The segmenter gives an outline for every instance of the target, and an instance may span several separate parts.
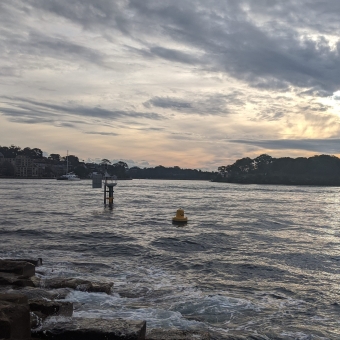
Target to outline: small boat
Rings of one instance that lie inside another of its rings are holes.
[[[79,181],[80,179],[75,173],[71,172],[69,173],[68,173],[57,178],[57,180],[62,180],[75,181]]]
[[[81,179],[73,172],[68,172],[68,149],[67,151],[67,155],[66,160],[67,164],[66,169],[66,174],[62,175],[61,176],[56,179],[58,180],[63,180],[74,181],[78,181]]]

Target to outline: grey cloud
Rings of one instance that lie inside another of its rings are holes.
[[[306,95],[318,97],[326,97],[330,96],[330,92],[329,91],[325,91],[319,88],[314,88],[299,92],[298,95],[301,96]]]
[[[15,104],[13,108],[5,107],[0,107],[0,113],[7,117],[8,121],[14,122],[31,124],[48,123],[55,123],[62,119],[55,114],[50,112],[43,111],[36,109],[35,110],[28,106],[19,104]]]
[[[88,134],[99,135],[110,136],[118,136],[119,134],[111,132],[90,132],[88,131],[83,133]]]
[[[198,59],[196,57],[189,54],[177,50],[166,48],[159,46],[155,46],[157,47],[151,47],[149,52],[153,55],[155,55],[164,59],[176,62],[193,65],[194,64],[198,63]]]
[[[284,6],[278,2],[271,3],[260,1],[255,3],[251,1],[226,1],[224,6],[220,1],[188,2],[184,5],[178,1],[164,1],[160,6],[159,2],[132,0],[129,5],[148,22],[152,21],[159,26],[163,34],[186,45],[205,52],[204,56],[201,60],[201,67],[205,66],[208,59],[210,63],[210,67],[220,71],[224,71],[238,78],[244,79],[254,86],[269,88],[285,88],[290,84],[300,87],[319,87],[329,92],[335,90],[340,85],[339,48],[333,51],[328,45],[328,41],[323,37],[319,37],[316,41],[306,36],[302,42],[299,32],[295,29],[304,28],[316,29],[313,19],[317,16],[319,8],[314,8],[309,1],[301,1],[298,5],[291,1],[287,1]],[[252,12],[268,18],[266,25],[259,25],[249,19],[247,13],[243,9],[244,5],[250,7]],[[334,11],[339,14],[339,6],[333,6],[332,1],[327,1],[329,12],[322,15],[323,20],[322,24],[327,27],[329,18],[334,17]],[[289,22],[294,22],[295,26],[285,24],[286,18]],[[303,25],[292,18],[302,19]],[[167,58],[169,54],[164,53],[163,58]],[[324,32],[329,31],[326,27]]]
[[[127,37],[142,47],[138,49],[145,56],[156,57],[172,62],[198,66],[203,70],[223,72],[259,88],[285,90],[291,85],[297,87],[315,89],[329,95],[340,88],[340,43],[338,38],[335,48],[331,48],[325,34],[337,34],[340,30],[339,16],[340,7],[337,1],[329,0],[320,2],[309,0],[294,1],[262,0],[222,0],[166,0],[162,1],[148,0],[113,0],[65,0],[51,1],[29,0],[25,1],[13,0],[13,5],[2,5],[4,10],[0,17],[13,26],[15,21],[19,27],[13,34],[8,30],[0,36],[6,36],[9,40],[2,40],[2,46],[15,50],[18,55],[20,50],[33,55],[46,55],[73,60],[82,60],[107,68],[107,56],[99,51],[81,46],[64,38],[60,39],[31,31],[22,35],[20,18],[26,16],[36,16],[38,21],[46,12],[57,17],[62,17],[88,31],[98,33],[116,44],[118,35]],[[314,34],[313,39],[308,33]]]
[[[280,149],[285,150],[294,149],[310,151],[325,153],[330,154],[340,153],[340,139],[282,139],[280,140],[229,140],[229,142],[240,144],[244,144],[252,146],[256,146],[260,148],[276,150],[274,149]]]
[[[209,115],[219,115],[223,116],[230,113],[230,110],[228,109],[228,105],[243,105],[243,102],[239,99],[240,93],[237,92],[226,95],[224,94],[201,94],[187,93],[185,97],[190,98],[190,101],[181,98],[169,97],[154,97],[147,101],[143,105],[148,108],[155,107],[167,109],[170,109],[174,111],[186,113],[190,114]]]
[[[258,114],[256,119],[253,120],[275,121],[279,120],[285,116],[285,112],[282,111],[282,109],[274,109],[268,108],[270,109],[265,110]]]
[[[69,41],[65,40],[65,37],[56,38],[46,37],[40,34],[32,33],[30,36],[26,46],[28,51],[32,51],[32,54],[36,54],[40,51],[43,51],[44,54],[53,55],[53,54],[58,57],[64,57],[68,59],[80,59],[92,63],[99,65],[104,66],[104,59],[105,55],[99,51],[91,48],[85,47]]]
[[[25,64],[20,66],[24,68],[31,67],[40,67],[46,63],[41,57],[47,57],[60,60],[66,60],[74,62],[78,64],[84,62],[93,64],[102,67],[109,67],[108,58],[106,55],[98,50],[83,46],[68,40],[64,37],[55,37],[47,36],[36,31],[31,31],[27,34],[22,35],[12,34],[5,34],[1,31],[0,43],[7,52],[5,53],[4,57],[14,59],[23,53],[25,54]],[[39,56],[40,61],[39,65],[35,64],[34,61],[29,58],[29,56]],[[18,70],[14,71],[12,66],[8,71],[18,73]]]
[[[55,124],[59,127],[65,127],[72,128],[76,128],[76,125],[68,122],[62,122]]]
[[[152,106],[164,108],[169,108],[180,111],[183,109],[193,108],[192,107],[191,103],[177,99],[166,97],[155,97],[144,103],[144,107],[148,107]]]
[[[90,107],[71,104],[65,105],[59,105],[44,103],[29,99],[16,97],[2,97],[6,102],[7,105],[15,101],[12,108],[4,107],[0,108],[0,112],[12,121],[34,123],[48,122],[52,123],[62,119],[61,114],[66,115],[73,115],[82,117],[103,119],[108,120],[116,119],[121,120],[135,118],[142,118],[154,120],[166,119],[164,117],[156,113],[147,113],[132,111],[114,110],[104,109],[100,107]]]
[[[16,69],[18,68],[7,66],[4,66],[0,67],[0,76],[3,77],[18,77],[20,76],[20,72]]]
[[[164,129],[165,128],[157,127],[159,128],[155,127],[148,127],[144,128],[137,128],[137,130],[142,131],[163,131]]]

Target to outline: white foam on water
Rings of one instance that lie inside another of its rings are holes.
[[[148,328],[169,328],[192,329],[203,328],[207,327],[202,323],[194,320],[188,320],[184,318],[181,313],[162,309],[142,308],[134,310],[133,309],[127,310],[123,308],[119,310],[92,310],[75,312],[73,317],[86,318],[103,318],[108,319],[121,318],[133,320],[146,320]]]
[[[90,293],[79,291],[72,291],[64,300],[76,303],[79,309],[74,312],[74,317],[97,318],[120,318],[146,320],[149,326],[153,328],[161,327],[166,328],[174,327],[183,329],[188,328],[207,328],[206,322],[211,323],[228,323],[233,317],[234,313],[241,313],[245,310],[256,310],[259,308],[247,300],[227,297],[222,295],[206,296],[200,291],[188,291],[181,291],[181,295],[173,295],[169,305],[163,302],[156,305],[153,301],[137,298],[125,298],[116,293],[109,295],[102,293]]]
[[[286,338],[284,339],[295,340],[312,340],[316,339],[323,340],[321,339],[328,340],[328,338],[322,337],[320,337],[316,338],[315,336],[301,332],[292,332],[286,331],[279,334]]]
[[[199,316],[203,320],[214,323],[226,323],[231,320],[236,313],[241,313],[247,310],[259,311],[259,307],[248,301],[244,299],[234,298],[226,296],[220,295],[213,295],[205,296],[200,292],[197,296],[188,298],[188,297],[183,301],[173,306],[172,309],[180,312],[184,315],[193,316]]]

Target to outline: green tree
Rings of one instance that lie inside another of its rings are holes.
[[[107,159],[102,159],[100,164],[103,165],[108,165],[112,163]]]
[[[115,175],[119,178],[126,178],[128,177],[127,173],[128,169],[128,167],[127,163],[123,162],[124,161],[120,161],[112,165],[112,173]]]
[[[61,157],[60,154],[50,154],[48,158],[49,160],[55,163],[59,162],[61,161]]]
[[[82,165],[78,165],[74,170],[74,172],[78,177],[83,178],[87,178],[90,172],[91,171]]]
[[[0,147],[0,152],[3,153],[4,157],[7,158],[14,158],[21,153],[21,148],[17,146],[13,145],[9,146],[11,147],[1,146]]]
[[[79,163],[79,158],[77,156],[73,155],[68,155],[68,161],[69,165],[73,166],[71,167],[76,167]],[[65,159],[66,161],[66,156]]]

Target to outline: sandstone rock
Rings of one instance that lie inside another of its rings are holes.
[[[5,301],[0,301],[0,338],[23,339],[30,338],[31,334],[30,329],[30,317],[29,308],[27,304],[14,303]]]
[[[42,264],[42,258],[39,258],[35,259],[4,259],[7,261],[13,261],[17,262],[22,261],[27,262],[32,264],[36,267],[41,266]]]
[[[69,302],[51,301],[49,301],[41,299],[31,299],[33,300],[29,300],[29,304],[30,310],[36,314],[38,314],[35,312],[40,312],[39,317],[42,313],[42,317],[55,316],[63,316],[68,317],[72,316],[73,312],[73,303]]]
[[[93,283],[92,281],[92,286],[89,291],[92,292],[102,292],[107,294],[111,294],[110,293],[113,286],[113,283]]]
[[[51,278],[49,279],[41,280],[40,285],[48,288],[69,288],[82,291],[93,292],[103,292],[109,294],[114,283],[93,283],[90,281],[77,278]]]
[[[0,272],[18,274],[16,275],[21,275],[25,277],[30,277],[35,275],[35,267],[33,264],[23,261],[4,260],[0,260]]]
[[[70,288],[75,290],[88,291],[92,285],[90,281],[85,280],[76,278],[48,278],[50,279],[41,280],[41,285],[47,288]]]
[[[209,333],[204,331],[181,330],[173,329],[166,330],[162,329],[152,329],[147,335],[146,339],[149,340],[209,340],[210,338]]]
[[[86,319],[74,318],[67,322],[65,319],[55,322],[53,317],[50,322],[45,322],[41,328],[32,331],[32,336],[42,339],[69,340],[90,340],[94,339],[99,340],[118,340],[122,339],[127,340],[145,340],[146,322],[144,321],[134,321],[119,319],[114,320],[98,319]]]
[[[9,293],[3,294],[5,293],[0,293],[0,303],[2,301],[14,303],[27,305],[28,303],[28,299],[25,295],[16,293]]]
[[[24,276],[19,276],[16,274],[4,272],[0,272],[0,285],[12,285],[20,287],[28,287],[26,286],[34,287],[33,281],[29,279]]]
[[[19,290],[20,294],[27,296],[28,300],[37,299],[55,300],[56,299],[65,299],[68,294],[69,294],[71,290],[67,288],[55,289],[48,289],[32,287],[24,287]],[[12,293],[14,291],[12,290],[7,290],[8,293]]]

